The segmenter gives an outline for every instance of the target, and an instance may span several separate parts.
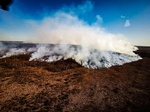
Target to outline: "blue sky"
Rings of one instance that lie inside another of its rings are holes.
[[[10,11],[5,11],[0,9],[0,40],[25,40],[25,41],[33,37],[27,37],[26,34],[30,33],[30,26],[26,24],[26,20],[32,20],[41,22],[40,21],[45,17],[54,15],[56,12],[61,11],[69,13],[74,15],[86,23],[90,25],[96,22],[97,21],[99,25],[107,31],[107,32],[117,34],[124,34],[129,41],[136,45],[150,45],[150,0],[93,0],[89,1],[81,0],[14,0],[13,4],[10,7]]]

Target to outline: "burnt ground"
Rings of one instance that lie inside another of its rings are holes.
[[[81,66],[71,59],[67,60],[63,60],[56,62],[51,63],[34,61],[28,62],[29,55],[23,55],[8,57],[10,58],[0,59],[0,111],[5,112],[9,111],[11,112],[15,111],[22,112],[32,111],[39,112],[98,112],[104,112],[108,111],[113,112],[120,111],[124,112],[129,111],[137,111],[150,112],[150,59],[149,50],[142,50],[140,49],[137,53],[144,57],[143,59],[138,61],[126,64],[122,66],[115,66],[110,68],[106,68],[95,70],[85,68]]]

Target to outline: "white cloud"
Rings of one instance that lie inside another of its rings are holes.
[[[102,24],[103,20],[103,19],[100,15],[96,15],[96,19],[95,23],[94,21],[92,25],[94,26],[98,26]]]
[[[88,13],[93,10],[94,7],[92,2],[90,1],[87,1],[83,2],[83,3],[76,6],[75,5],[67,6],[62,7],[59,11],[61,12],[65,12],[73,14],[78,15],[86,13]]]
[[[129,27],[130,25],[130,21],[128,20],[126,20],[124,26],[125,27]]]
[[[81,11],[82,13],[89,12],[93,9],[93,5],[91,1],[86,1],[86,2],[82,4],[77,6],[77,9]]]
[[[125,16],[121,15],[121,17],[122,19],[127,18]]]
[[[103,21],[102,17],[100,15],[96,15],[97,23],[101,24]]]

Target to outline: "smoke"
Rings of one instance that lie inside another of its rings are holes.
[[[18,55],[23,54],[29,54],[30,52],[30,54],[36,51],[37,49],[36,50],[36,45],[32,44],[27,44],[20,42],[15,42],[7,41],[3,41],[1,42],[0,43],[0,59],[3,58],[5,58]]]
[[[79,46],[66,44],[56,44],[54,45],[43,45],[37,46],[37,48],[36,52],[32,53],[30,60],[30,61],[35,60],[51,62],[56,61],[63,59],[65,60],[70,58],[74,60],[78,63],[87,68],[91,68],[94,69],[108,67],[106,68],[117,65],[121,65],[125,63],[127,63],[141,59],[139,56],[135,55],[136,56],[132,56],[125,54],[123,54],[115,52],[109,51],[105,51],[94,49],[88,48],[83,46]]]
[[[33,50],[15,49],[10,50],[4,57],[7,57],[14,54],[19,54],[28,52],[32,53],[30,59],[29,58],[30,61],[35,60],[45,61],[50,62],[57,61],[61,59],[67,59],[71,58],[73,59],[84,67],[96,69],[96,68],[109,67],[116,65],[122,65],[122,64],[142,59],[132,51],[137,51],[137,47],[133,46],[131,43],[126,40],[124,35],[122,34],[112,34],[107,32],[101,25],[103,18],[99,15],[96,16],[97,20],[91,24],[86,23],[85,21],[79,18],[77,13],[76,12],[68,11],[70,12],[65,12],[64,7],[63,10],[60,10],[54,13],[53,15],[45,17],[41,20],[39,21],[31,20],[27,20],[26,22],[27,26],[30,26],[30,35],[32,38],[32,42],[54,44],[56,45],[49,45],[43,44],[39,45]],[[80,11],[85,13],[84,7],[85,9],[89,8],[86,6],[90,5],[90,10],[88,10],[88,14],[93,7],[90,1],[84,3],[82,8],[81,5],[77,6],[78,10],[79,13],[79,9]]]
[[[4,58],[9,57],[15,55],[26,54],[26,53],[25,49],[21,49],[20,47],[20,49],[14,48],[10,49],[3,57]]]
[[[130,27],[130,21],[128,20],[126,20],[124,26],[125,27]]]
[[[105,51],[112,51],[120,53],[122,53],[130,55],[136,55],[132,52],[138,49],[135,47],[129,42],[125,39],[124,35],[120,34],[112,34],[105,31],[105,29],[100,26],[94,24],[90,25],[85,22],[84,21],[79,19],[77,16],[73,15],[63,12],[57,12],[54,16],[45,18],[41,21],[40,22],[32,21],[33,25],[32,29],[33,35],[31,36],[35,37],[32,41],[47,43],[52,43],[59,44],[63,43],[68,44],[78,45],[85,46],[88,48],[92,48]]]

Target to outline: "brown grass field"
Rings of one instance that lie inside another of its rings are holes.
[[[143,112],[150,112],[150,49],[142,47],[137,53],[143,57],[143,59],[135,62],[125,64],[122,66],[115,66],[110,68],[106,68],[95,70],[85,68],[81,66],[71,59],[67,60],[62,60],[55,62],[50,63],[44,62],[32,61],[28,61],[30,55],[25,55],[13,56],[8,58],[0,59],[0,112],[49,112],[128,112],[134,111]]]

